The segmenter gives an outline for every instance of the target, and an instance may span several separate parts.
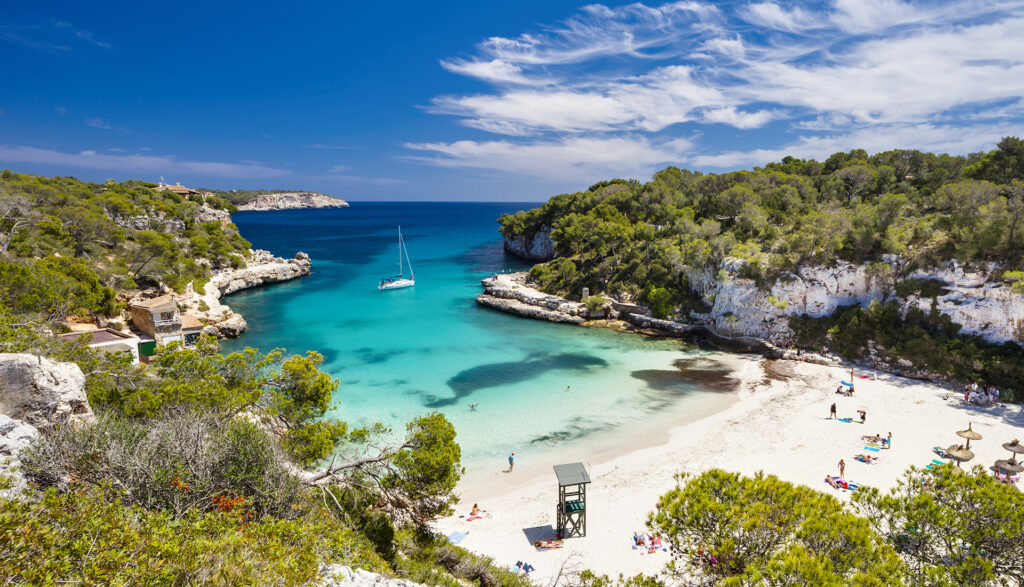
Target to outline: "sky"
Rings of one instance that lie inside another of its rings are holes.
[[[8,2],[0,17],[0,167],[31,173],[74,176],[89,181],[140,179],[219,189],[307,189],[355,200],[539,201],[614,177],[646,179],[669,164],[709,172],[749,168],[791,156],[822,159],[834,152],[862,148],[872,153],[897,148],[964,154],[991,149],[1002,136],[1024,136],[1024,1],[978,0],[834,0],[827,2],[699,2],[596,4],[550,0],[427,2],[45,2]]]

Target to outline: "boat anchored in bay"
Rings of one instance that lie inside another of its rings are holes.
[[[401,232],[400,226],[398,227],[399,243],[399,274],[396,276],[383,278],[379,281],[378,290],[388,290],[405,288],[415,286],[415,280],[414,274]],[[404,273],[403,254],[404,260],[410,270],[410,278],[404,278]]]

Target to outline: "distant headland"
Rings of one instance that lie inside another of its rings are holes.
[[[310,192],[288,192],[284,193],[272,193],[257,196],[245,203],[238,206],[239,211],[264,211],[294,209],[335,208],[348,207],[349,205],[345,200],[332,196]]]

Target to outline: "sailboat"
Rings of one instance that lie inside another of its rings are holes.
[[[400,226],[398,227],[399,253],[399,275],[392,277],[387,277],[380,280],[378,286],[378,290],[387,290],[404,288],[414,286],[415,282],[414,274],[401,232]],[[403,254],[410,271],[410,278],[404,278],[403,272]]]

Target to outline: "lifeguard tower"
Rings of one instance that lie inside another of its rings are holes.
[[[586,485],[592,482],[583,464],[577,461],[576,463],[556,465],[553,467],[559,484],[559,500],[557,506],[556,526],[557,536],[562,539],[573,537],[586,537]]]

